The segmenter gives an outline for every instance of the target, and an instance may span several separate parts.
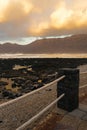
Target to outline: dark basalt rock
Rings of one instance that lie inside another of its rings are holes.
[[[2,96],[5,98],[12,99],[16,98],[16,94],[10,91],[6,90],[5,89],[2,93]]]
[[[13,82],[11,87],[13,88],[10,90],[6,90],[6,85],[9,83],[1,81],[0,82],[0,99],[9,98],[15,98],[22,95],[23,94],[39,88],[48,83],[58,78],[58,74],[57,76],[55,76],[55,73],[59,74],[58,73],[60,68],[75,68],[80,65],[87,64],[87,59],[85,58],[80,59],[80,58],[62,58],[30,58],[21,58],[17,59],[13,58],[15,59],[0,59],[0,77],[2,78],[6,78],[7,76],[9,80],[9,77],[12,81]],[[14,65],[27,66],[25,69],[17,70],[13,70],[13,67]],[[15,88],[18,87],[18,91],[17,92],[13,92],[14,87]],[[28,68],[30,64],[32,67],[32,71],[29,71]],[[41,80],[41,82],[37,82],[40,80]],[[24,73],[25,72],[27,73]]]
[[[0,81],[0,86],[4,86],[9,84],[8,83],[3,81]]]

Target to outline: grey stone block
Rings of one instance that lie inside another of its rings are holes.
[[[75,110],[69,113],[69,115],[74,116],[80,118],[84,117],[86,114],[87,113],[78,109]]]

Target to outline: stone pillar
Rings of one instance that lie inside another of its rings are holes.
[[[58,107],[68,111],[69,112],[73,111],[74,109],[78,108],[79,102],[79,70],[77,69],[66,68],[59,70],[58,76],[61,77],[59,76],[65,75],[65,78],[61,80],[57,83],[57,96],[58,98],[61,94],[65,93],[65,96],[59,101],[58,101],[57,105]]]

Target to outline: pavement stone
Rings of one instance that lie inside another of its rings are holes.
[[[81,121],[81,123],[79,125],[77,130],[87,130],[87,121]]]
[[[62,123],[64,125],[70,126],[75,128],[73,129],[76,130],[77,130],[77,128],[79,124],[80,122],[81,124],[81,119],[70,115],[65,115],[67,116],[64,116],[62,120],[59,122]],[[68,129],[67,128],[67,130],[68,130]]]
[[[87,112],[87,105],[81,104],[79,104],[79,109],[83,111]]]
[[[82,117],[82,120],[87,121],[87,113],[86,115]]]
[[[74,116],[80,118],[81,118],[87,114],[87,113],[81,110],[77,109],[69,113],[70,116]]]
[[[54,130],[75,130],[74,127],[69,126],[59,123],[58,123],[56,127],[55,126]]]

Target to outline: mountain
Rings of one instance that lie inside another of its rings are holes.
[[[37,40],[31,43],[32,44],[22,45],[8,43],[2,44],[0,46],[0,53],[4,54],[5,53],[18,53],[35,54],[54,53],[87,53],[87,34],[82,34],[78,35],[74,35],[70,37],[63,38],[59,38],[43,39]]]

